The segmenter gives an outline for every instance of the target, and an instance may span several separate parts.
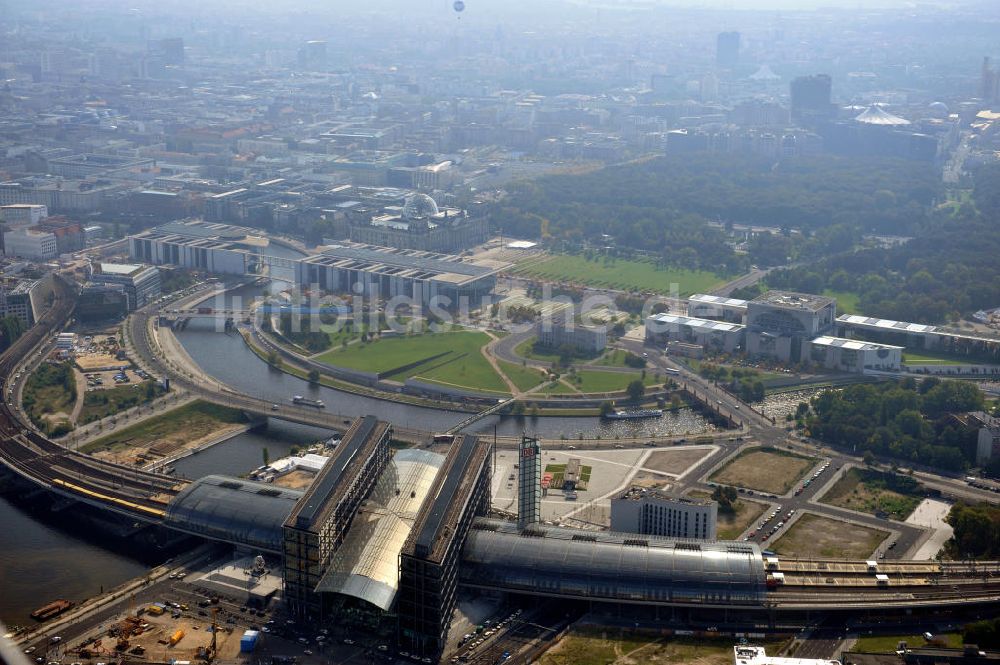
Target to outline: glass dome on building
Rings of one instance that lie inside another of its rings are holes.
[[[403,219],[415,219],[425,217],[433,217],[439,214],[439,210],[435,201],[428,195],[421,193],[415,193],[406,198],[402,213]]]

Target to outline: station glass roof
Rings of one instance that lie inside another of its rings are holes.
[[[418,512],[427,498],[434,481],[445,461],[445,456],[424,450],[406,449],[397,452],[379,478],[371,495],[356,515],[344,542],[333,557],[331,563],[317,587],[317,591],[343,594],[363,600],[385,611],[392,606],[398,587],[399,555],[415,521]]]
[[[271,552],[280,552],[282,548],[282,524],[303,494],[299,491],[222,475],[210,475],[193,482],[176,496],[168,506],[165,519],[168,526],[216,540],[258,548]]]
[[[480,519],[470,533],[463,552],[462,576],[465,583],[515,591],[638,602],[678,601],[699,604],[760,604],[765,594],[765,573],[762,555],[758,545],[740,542],[677,540],[654,536],[608,532],[595,532],[536,525],[520,533],[514,523]]]

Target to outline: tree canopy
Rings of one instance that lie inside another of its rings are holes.
[[[941,190],[932,168],[915,162],[884,159],[855,160],[831,156],[774,160],[755,156],[704,154],[666,157],[610,167],[580,175],[555,175],[511,186],[509,196],[494,209],[494,222],[508,234],[545,238],[572,245],[604,241],[610,235],[617,246],[650,252],[669,265],[734,273],[748,268],[747,256],[734,252],[725,229],[740,224],[786,229],[801,228],[807,236],[794,241],[789,234],[765,234],[750,241],[749,259],[766,265],[784,264],[794,245],[803,244],[806,255],[850,249],[863,232],[909,234],[926,222],[929,207]],[[708,226],[705,222],[718,222],[721,226]]]
[[[913,379],[854,385],[838,390],[827,390],[812,401],[813,414],[807,423],[813,436],[831,445],[849,448],[860,454],[870,453],[952,471],[962,470],[975,460],[975,437],[950,422],[946,417],[950,413],[983,409],[983,396],[978,387],[970,383],[929,378],[918,384]]]
[[[918,234],[907,243],[894,247],[841,253],[810,265],[772,272],[767,279],[769,286],[817,293],[825,289],[859,293],[859,310],[867,314],[892,319],[924,323],[940,323],[977,310],[1000,306],[1000,202],[1000,164],[978,169],[974,178],[973,204],[966,203],[955,209],[942,209],[917,228]]]

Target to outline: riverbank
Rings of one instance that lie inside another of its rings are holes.
[[[176,459],[235,435],[253,426],[239,410],[197,400],[188,403],[114,432],[92,441],[81,447],[80,451],[100,458],[147,466],[162,465],[166,459]]]

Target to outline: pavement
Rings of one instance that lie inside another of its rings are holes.
[[[910,558],[918,560],[927,559],[933,559],[951,537],[953,533],[953,528],[945,520],[951,508],[951,504],[937,499],[924,499],[905,521],[909,524],[913,524],[933,531],[930,536]]]

